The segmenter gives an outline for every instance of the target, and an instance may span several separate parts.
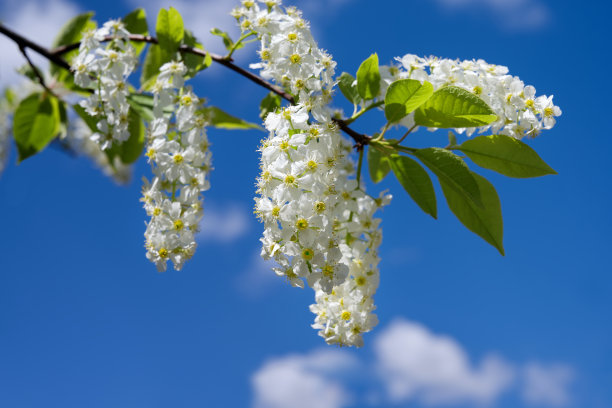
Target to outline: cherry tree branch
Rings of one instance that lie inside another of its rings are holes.
[[[231,58],[228,58],[196,48],[183,45],[179,49],[180,52],[193,54],[205,57],[208,53],[213,61],[222,65],[255,83],[267,89],[293,104],[295,103],[294,97],[279,87],[268,82],[261,77],[235,64]],[[65,69],[70,70],[70,66],[62,57],[62,55],[79,47],[80,43],[76,43],[62,46],[49,50],[33,42],[9,29],[0,23],[0,32],[16,42],[21,49],[25,48],[29,48],[43,56],[60,67]],[[352,130],[344,120],[335,118],[333,120],[338,124],[339,128],[352,138],[355,142],[355,147],[361,149],[370,142],[371,137]],[[128,36],[131,41],[157,44],[158,40],[154,37],[135,34]],[[110,36],[104,40],[111,40]]]

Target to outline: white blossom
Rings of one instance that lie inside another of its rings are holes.
[[[527,136],[532,137],[538,136],[542,129],[549,129],[554,126],[556,117],[561,115],[561,109],[552,103],[553,96],[535,96],[536,92],[533,86],[524,84],[518,77],[509,75],[507,67],[488,63],[482,60],[456,60],[433,57],[424,58],[410,54],[396,58],[400,66],[391,65],[381,68],[381,94],[383,97],[389,84],[399,78],[408,78],[431,82],[435,89],[449,85],[455,86],[468,90],[483,99],[492,109],[498,117],[496,121],[486,126],[476,128],[456,129],[459,133],[465,132],[468,136],[474,133],[489,132],[495,134],[502,134],[520,139]],[[399,123],[410,128],[414,123],[411,113]]]
[[[261,62],[250,65],[265,78],[275,81],[294,97],[295,105],[268,114],[264,123],[270,135],[261,144],[261,173],[257,181],[256,213],[264,224],[262,243],[262,257],[276,260],[275,273],[286,278],[291,285],[301,287],[306,283],[315,290],[316,304],[310,308],[317,315],[314,326],[328,343],[362,346],[362,334],[371,330],[377,323],[372,297],[378,285],[377,250],[381,237],[378,221],[372,215],[387,199],[375,200],[367,195],[354,179],[354,168],[348,157],[352,148],[341,136],[328,106],[334,84],[335,61],[327,53],[319,48],[311,35],[308,22],[303,19],[299,10],[291,7],[283,9],[279,0],[259,2],[246,0],[232,12],[239,22],[244,34],[255,33],[260,41]]]
[[[180,270],[186,260],[192,257],[196,249],[195,234],[203,214],[201,193],[209,188],[208,173],[211,167],[211,155],[205,131],[205,120],[197,111],[200,101],[189,87],[184,86],[185,65],[180,61],[172,61],[162,66],[154,88],[154,118],[151,122],[148,131],[148,145],[146,155],[151,163],[154,175],[152,182],[145,181],[143,188],[143,201],[146,212],[151,218],[145,231],[147,258],[156,264],[159,271],[166,270],[168,260],[171,260],[176,270]]]

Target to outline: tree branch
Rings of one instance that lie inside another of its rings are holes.
[[[57,65],[65,69],[70,70],[70,65],[60,56],[79,47],[80,43],[71,44],[58,47],[50,51],[43,47],[10,30],[0,23],[0,32],[13,40],[22,48],[29,48],[38,53]],[[263,87],[280,96],[284,99],[293,104],[295,103],[294,97],[280,88],[268,82],[259,76],[233,63],[233,60],[213,53],[208,53],[212,60],[232,70],[242,76]],[[361,149],[370,142],[371,137],[357,132],[350,128],[348,124],[343,120],[334,118],[333,120],[338,124],[339,128],[352,138],[355,142],[355,147]],[[154,37],[135,34],[131,34],[129,38],[131,41],[157,44],[158,40]],[[182,45],[178,51],[206,57],[207,51],[192,47]],[[104,39],[111,40],[112,36]]]

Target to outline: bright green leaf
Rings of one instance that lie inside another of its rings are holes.
[[[556,173],[551,167],[547,165],[531,147],[519,140],[505,135],[492,135],[490,136],[479,136],[462,143],[458,148],[479,166],[489,169],[510,177],[521,178],[537,177]]]
[[[16,109],[13,120],[13,126],[14,138],[18,149],[19,159],[20,162],[44,149],[58,134],[60,123],[60,113],[57,99],[47,94],[33,93],[22,101]]]
[[[360,104],[361,100],[354,77],[349,73],[343,72],[338,81],[338,86],[342,93],[349,101],[355,105]]]
[[[261,129],[261,127],[253,123],[248,122],[233,116],[227,113],[216,107],[207,107],[201,110],[208,122],[213,126],[218,128],[234,130],[232,129]]]
[[[232,49],[234,46],[234,42],[231,38],[228,33],[217,28],[212,28],[210,31],[213,35],[221,37],[225,46],[228,51]],[[243,47],[242,43],[235,47],[237,48],[235,49],[239,49]]]
[[[391,168],[399,182],[422,210],[436,219],[437,217],[437,206],[435,192],[432,182],[428,174],[418,162],[406,156],[392,155],[390,159]]]
[[[387,156],[377,149],[370,146],[368,149],[368,154],[367,158],[370,177],[375,184],[383,180],[387,175],[391,169],[389,160]]]
[[[270,92],[263,98],[260,104],[260,118],[264,121],[269,112],[274,112],[281,107],[281,97],[274,92]]]
[[[162,63],[167,62],[175,58],[175,55],[179,48],[184,37],[184,27],[182,18],[177,10],[171,7],[168,10],[162,9],[159,12],[156,25],[156,34],[161,51]]]
[[[118,147],[120,147],[119,157],[123,163],[128,164],[135,162],[140,156],[144,148],[145,136],[145,128],[140,116],[136,113],[134,109],[130,109],[128,113],[128,130],[130,135],[128,139]]]
[[[427,102],[420,106],[415,112],[414,120],[416,125],[423,126],[441,128],[451,128],[474,127],[484,126],[498,119],[491,108],[479,97],[461,88],[450,86],[446,86],[435,91]]]
[[[359,95],[365,100],[370,100],[376,98],[380,89],[380,83],[379,62],[377,54],[375,52],[361,64],[357,72],[357,87]]]
[[[150,44],[147,51],[143,64],[140,82],[143,89],[150,90],[154,84],[157,77],[159,73],[160,68],[163,63],[161,50],[159,45],[155,44]]]
[[[139,8],[134,10],[125,16],[122,20],[125,26],[126,30],[133,34],[148,35],[148,27],[146,18],[146,14],[145,9]],[[140,54],[146,45],[146,42],[132,42],[132,46],[135,48],[137,55]]]
[[[447,185],[456,190],[458,194],[464,195],[478,206],[482,206],[478,184],[464,161],[456,155],[446,149],[436,148],[428,148],[424,149],[418,149],[413,154],[418,158],[438,177],[440,181],[444,181]]]
[[[483,206],[479,207],[477,206],[463,194],[459,193],[455,188],[442,179],[439,180],[448,205],[451,210],[464,226],[481,237],[487,242],[494,246],[504,256],[503,239],[503,222],[500,201],[496,191],[492,184],[478,174],[472,173],[473,177],[477,182],[481,195]]]
[[[204,56],[191,53],[183,53],[183,60],[187,68],[187,74],[184,76],[187,78],[191,78],[195,76],[198,72],[210,66],[212,62],[212,57],[211,59],[210,53],[206,52]],[[186,29],[184,37],[184,42],[187,46],[204,51],[203,45],[197,42],[191,31]]]
[[[420,81],[412,79],[400,79],[390,84],[385,97],[385,115],[389,123],[393,123],[398,121],[416,109],[428,100],[433,95],[433,88],[432,84],[426,81],[421,84]]]
[[[87,113],[83,107],[77,104],[72,105],[73,109],[89,128],[93,133],[98,132],[97,124],[99,119],[92,116],[91,116]]]

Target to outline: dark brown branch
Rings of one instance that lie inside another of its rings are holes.
[[[48,60],[65,69],[70,70],[70,65],[59,55],[55,55],[50,51],[43,47],[16,33],[0,23],[0,33],[5,35],[11,39],[21,48],[29,48],[48,59]]]
[[[64,69],[70,70],[70,65],[60,56],[79,47],[80,43],[76,43],[62,46],[50,51],[36,44],[12,31],[0,24],[0,32],[12,39],[21,47],[27,47],[37,52]],[[209,53],[212,60],[230,69],[244,77],[280,96],[284,99],[293,104],[295,103],[294,97],[280,88],[268,82],[259,76],[248,71],[234,64],[231,59],[213,53]],[[355,141],[355,146],[359,149],[368,144],[371,138],[367,135],[361,134],[351,129],[345,121],[341,119],[333,119],[343,131]],[[157,45],[158,41],[155,37],[133,34],[128,37],[131,41],[152,43]],[[179,50],[185,53],[190,53],[195,55],[206,56],[206,51],[196,48],[182,45]]]
[[[20,51],[28,63],[38,80],[38,81],[43,88],[50,94],[56,96],[53,92],[46,84],[44,78],[42,74],[39,70],[33,63],[29,57],[25,48],[23,45],[19,45],[19,47]]]

